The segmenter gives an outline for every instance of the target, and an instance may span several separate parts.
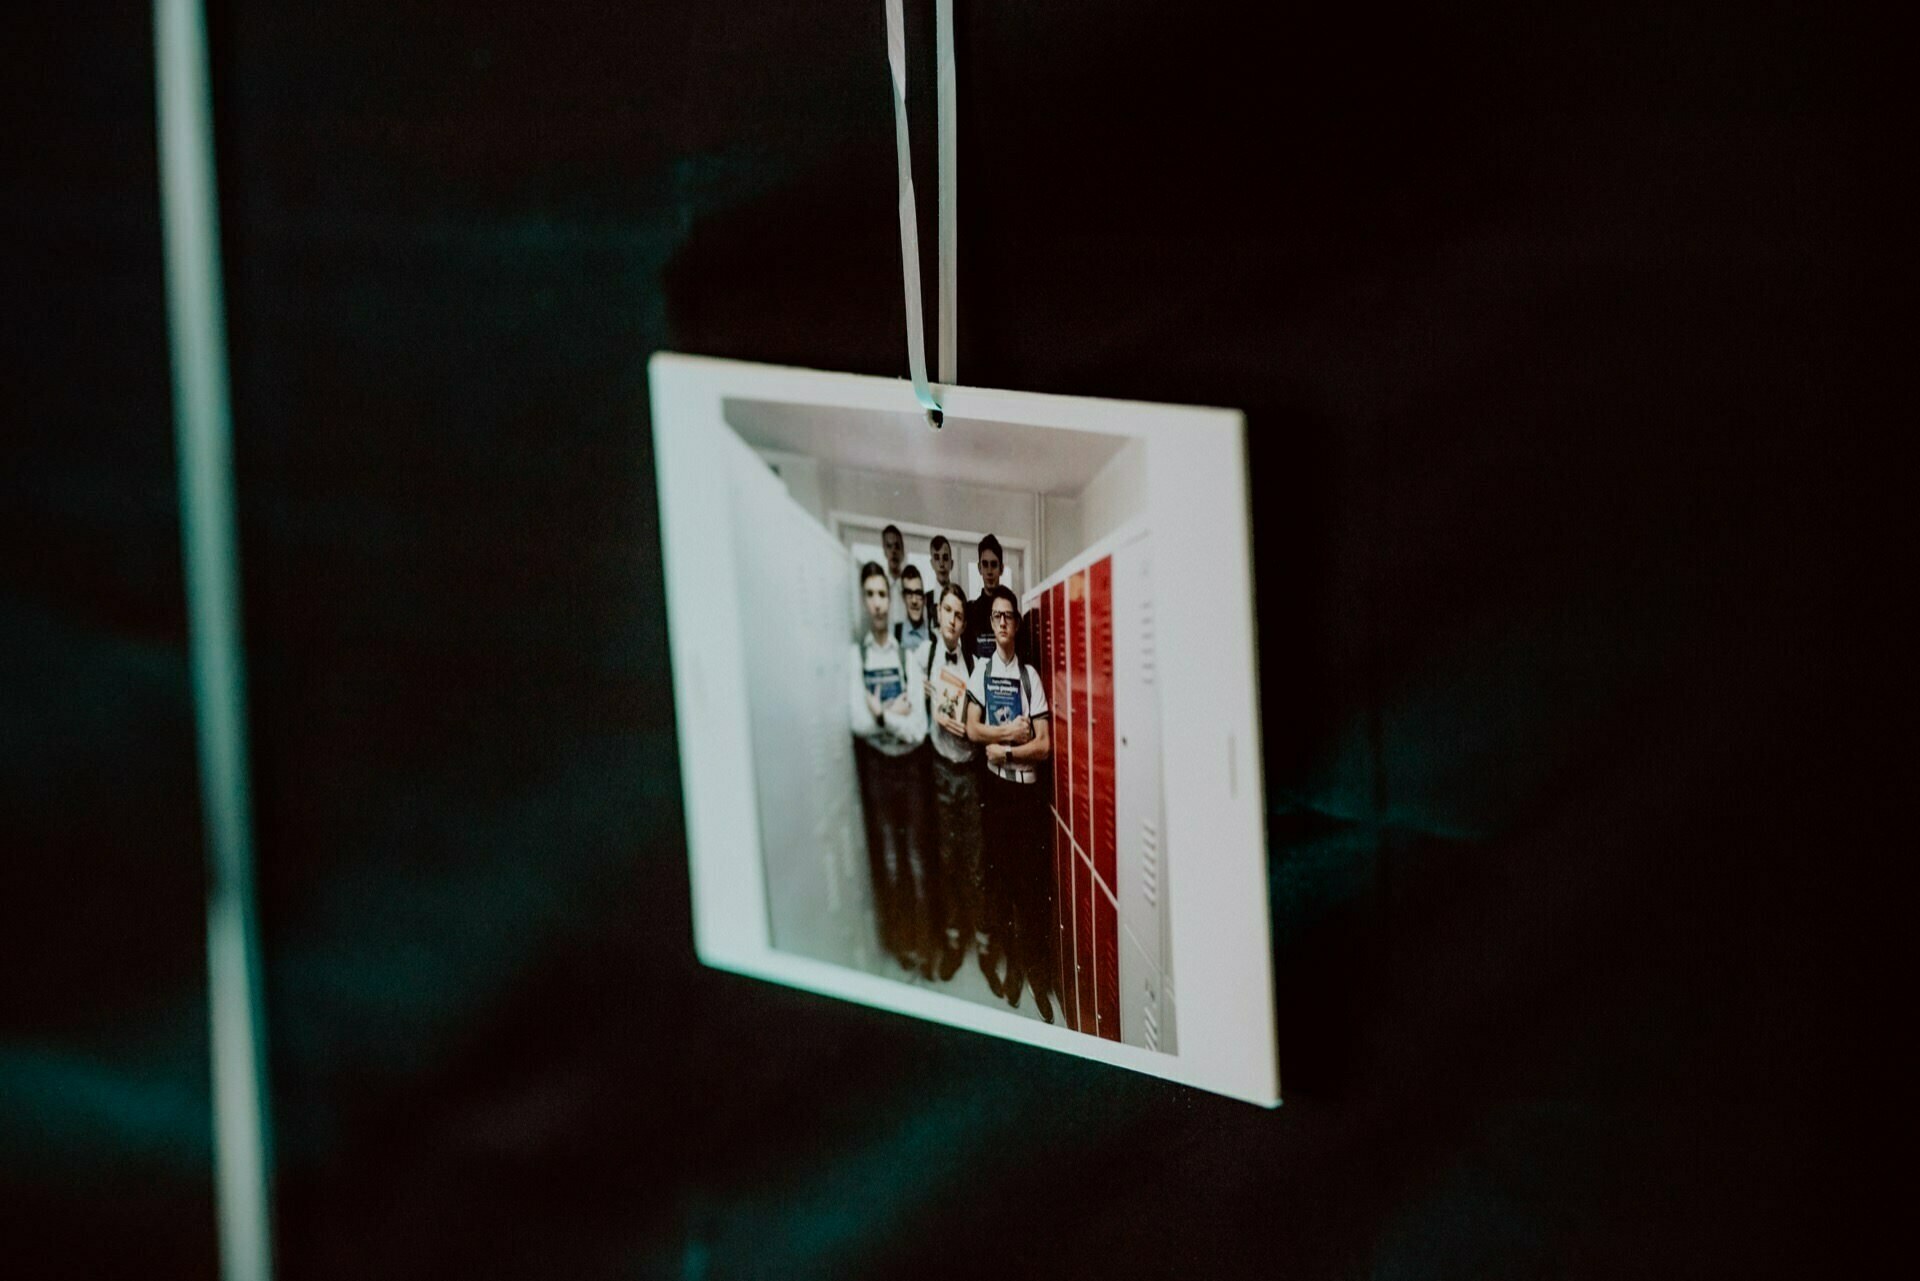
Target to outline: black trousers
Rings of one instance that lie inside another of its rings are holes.
[[[1051,827],[1041,784],[1012,783],[984,770],[980,776],[983,805],[983,854],[989,889],[990,908],[997,916],[996,939],[1009,958],[1009,980],[1017,966],[1030,986],[1049,991],[1054,989],[1056,938]]]
[[[878,930],[882,948],[898,959],[930,956],[935,887],[929,874],[928,765],[929,748],[924,745],[902,756],[890,756],[856,740],[856,759]]]
[[[930,751],[934,808],[936,868],[933,879],[940,914],[934,918],[949,934],[957,934],[962,949],[980,932],[991,927],[984,905],[985,885],[982,863],[982,823],[979,760],[957,765]]]

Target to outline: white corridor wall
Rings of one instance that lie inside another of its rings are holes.
[[[877,963],[870,882],[848,717],[852,618],[852,570],[846,550],[801,506],[763,460],[729,433],[725,444],[759,817],[772,946],[787,951],[868,971]]]

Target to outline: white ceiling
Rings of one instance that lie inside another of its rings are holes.
[[[1075,496],[1130,439],[1124,436],[948,418],[940,431],[931,430],[919,414],[847,409],[736,399],[724,401],[724,418],[749,445],[810,456],[832,465],[1051,495]]]

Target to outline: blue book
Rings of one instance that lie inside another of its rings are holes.
[[[986,702],[985,713],[988,724],[996,726],[1008,723],[1024,713],[1020,679],[1016,677],[989,675],[985,681]]]
[[[877,668],[871,667],[864,669],[864,678],[867,690],[878,698],[883,705],[890,703],[904,692],[904,683],[900,668],[896,665]]]

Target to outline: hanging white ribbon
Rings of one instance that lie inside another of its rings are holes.
[[[956,205],[957,164],[952,0],[937,0],[936,77],[939,195],[939,364],[941,383],[951,385],[957,381],[957,246]],[[906,55],[902,0],[886,0],[889,62],[894,93],[899,193],[899,212],[909,364],[915,395],[935,427],[940,425],[942,411],[927,374],[916,204],[911,168],[906,97]]]
[[[270,1281],[273,1263],[271,1224],[272,1159],[260,953],[256,916],[245,685],[226,341],[204,0],[154,0],[158,152],[190,662],[195,703],[203,820],[210,872],[207,917],[215,1194],[222,1276],[228,1281]]]

